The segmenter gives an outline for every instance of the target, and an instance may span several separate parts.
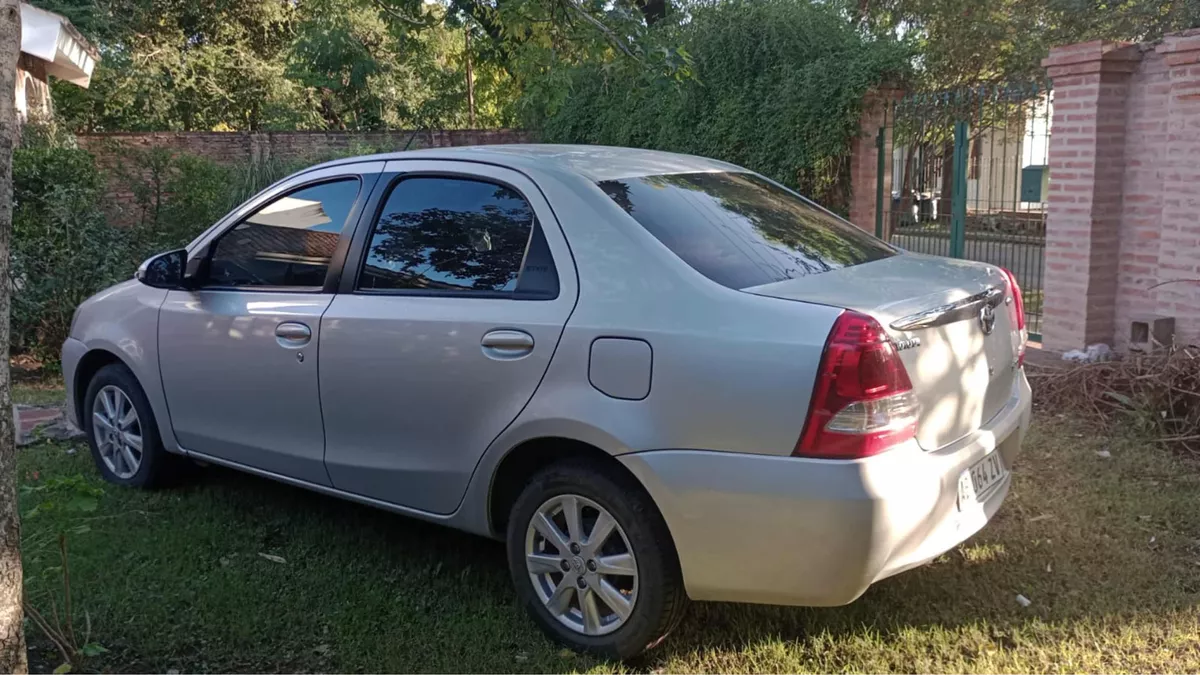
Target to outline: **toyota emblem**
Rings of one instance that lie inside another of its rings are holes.
[[[979,320],[984,335],[990,335],[994,329],[995,321],[995,313],[993,308],[990,304],[985,304],[980,311]]]

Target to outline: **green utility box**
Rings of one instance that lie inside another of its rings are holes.
[[[1024,202],[1045,202],[1048,192],[1048,182],[1049,176],[1048,165],[1030,165],[1021,169],[1020,200]]]

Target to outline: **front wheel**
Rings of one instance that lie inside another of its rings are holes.
[[[652,500],[633,480],[598,463],[574,461],[553,465],[536,474],[513,506],[509,521],[507,540],[510,570],[519,596],[540,628],[552,638],[572,648],[611,658],[627,659],[656,645],[680,622],[687,602],[676,555],[668,530]]]
[[[132,372],[122,364],[110,364],[100,369],[89,383],[80,414],[83,429],[87,436],[94,461],[104,478],[115,484],[137,487],[150,487],[163,484],[176,475],[181,458],[170,454],[163,448],[150,404]]]

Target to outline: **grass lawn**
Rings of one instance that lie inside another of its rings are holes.
[[[1044,414],[1035,424],[1008,503],[988,529],[929,566],[883,581],[847,608],[814,609],[696,603],[680,630],[640,663],[623,665],[572,655],[545,641],[515,604],[500,544],[213,467],[182,488],[148,493],[105,486],[96,512],[68,517],[43,513],[25,522],[27,591],[36,606],[48,609],[47,595],[58,585],[56,549],[45,544],[61,529],[87,522],[90,532],[69,535],[71,579],[76,616],[89,616],[93,638],[109,650],[86,664],[100,671],[447,671],[455,672],[664,670],[669,671],[910,671],[949,672],[1200,671],[1200,466],[1137,440],[1106,438],[1069,419]],[[102,486],[83,443],[44,443],[22,449],[20,482],[27,485],[78,474]],[[30,628],[35,666],[53,668],[58,662],[48,642]],[[1028,608],[1017,603],[1017,593],[1033,601]]]
[[[21,404],[35,406],[60,406],[64,404],[65,391],[61,375],[55,375],[14,381],[12,389],[12,400],[14,404]]]

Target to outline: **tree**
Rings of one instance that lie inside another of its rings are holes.
[[[512,123],[518,95],[528,87],[537,93],[555,64],[602,58],[609,52],[642,58],[639,41],[646,28],[671,16],[668,0],[441,0],[309,0],[286,2],[267,0],[34,0],[35,4],[65,15],[104,52],[89,89],[57,84],[53,93],[59,119],[78,131],[145,130],[372,129],[406,127],[468,127],[474,107],[477,127]]]
[[[1021,80],[1044,76],[1040,63],[1051,47],[1094,39],[1144,41],[1157,39],[1166,33],[1200,25],[1200,4],[1194,0],[1125,0],[1115,3],[1108,0],[843,0],[843,11],[854,18],[868,34],[902,37],[917,47],[920,84],[930,90],[988,82]]]
[[[526,123],[538,125],[546,141],[645,147],[714,157],[747,166],[797,189],[836,209],[844,205],[850,175],[841,161],[858,129],[864,92],[884,80],[903,78],[910,54],[892,39],[869,40],[827,4],[808,0],[707,0],[687,5],[687,14],[656,22],[635,44],[640,61],[613,55],[557,65],[539,85],[551,90],[535,99],[536,91],[527,86],[523,100],[528,103]]]
[[[15,434],[11,400],[9,361],[9,321],[10,309],[9,258],[13,205],[12,160],[13,148],[18,132],[15,102],[16,67],[20,52],[21,20],[18,0],[0,0],[0,93],[0,160],[0,281],[0,359],[0,672],[26,672],[28,668],[24,636],[22,603],[23,587],[20,522],[18,512]]]

